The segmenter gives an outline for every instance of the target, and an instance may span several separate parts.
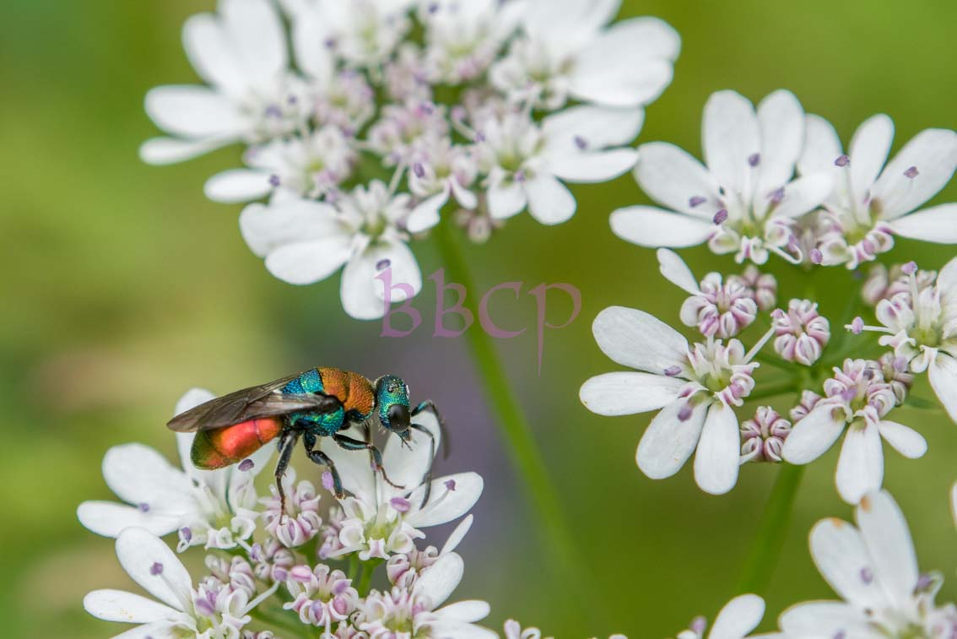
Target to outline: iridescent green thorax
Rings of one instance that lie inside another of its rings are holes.
[[[327,436],[337,432],[342,428],[345,418],[345,410],[341,405],[337,410],[327,413],[300,412],[290,414],[288,418],[291,424],[306,425],[316,430],[319,435]],[[326,391],[323,380],[317,369],[312,369],[303,373],[284,386],[282,392],[292,394],[318,393]]]

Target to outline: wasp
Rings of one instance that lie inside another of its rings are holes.
[[[442,421],[432,401],[427,400],[410,409],[408,385],[396,375],[386,375],[373,381],[357,373],[329,367],[315,368],[261,385],[239,390],[204,403],[178,415],[166,425],[176,432],[197,432],[191,448],[191,461],[200,469],[219,469],[238,463],[272,440],[277,440],[279,454],[274,474],[283,512],[285,498],[281,481],[297,443],[301,439],[308,457],[314,463],[327,467],[331,475],[335,494],[340,499],[344,497],[341,479],[332,459],[317,446],[321,438],[328,437],[345,450],[369,452],[373,468],[393,487],[404,489],[389,480],[382,465],[382,455],[371,439],[370,426],[378,423],[383,429],[396,435],[408,447],[413,429],[429,436],[431,459],[435,454],[435,437],[428,429],[412,421],[412,417],[426,410],[432,411],[443,431]],[[432,474],[431,465],[421,481],[426,485],[422,505],[428,502]],[[344,434],[354,425],[364,434],[363,440]]]

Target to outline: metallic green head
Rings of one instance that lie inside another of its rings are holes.
[[[408,387],[402,379],[393,375],[386,375],[375,381],[375,400],[378,419],[383,428],[398,435],[404,440],[408,440],[410,436],[409,428],[411,419]]]

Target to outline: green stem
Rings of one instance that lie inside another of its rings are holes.
[[[793,510],[793,506],[805,466],[782,464],[757,529],[757,533],[746,562],[738,593],[748,593],[763,594],[778,564]]]
[[[567,584],[578,584],[596,597],[596,590],[585,585],[588,580],[581,577],[587,574],[585,566],[580,560],[559,500],[527,421],[490,336],[478,326],[474,326],[465,332],[488,401],[497,418],[496,423],[506,443],[506,450],[523,480],[541,525],[543,537]],[[474,299],[476,288],[451,224],[446,220],[433,230],[433,235],[449,281],[460,282],[468,293],[462,304],[477,317]]]
[[[285,632],[292,632],[294,636],[299,636],[304,627],[297,619],[289,615],[284,611],[274,613],[266,611],[260,606],[249,611],[249,615],[260,623]]]
[[[775,383],[760,387],[745,398],[745,401],[752,401],[780,395],[792,392],[796,392],[794,379],[790,379],[783,382]]]
[[[368,593],[370,589],[371,580],[376,568],[382,560],[370,560],[361,564],[359,577],[356,587],[360,596],[365,597]]]

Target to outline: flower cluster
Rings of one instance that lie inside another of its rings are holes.
[[[957,132],[945,129],[927,129],[910,140],[891,161],[887,161],[893,137],[893,123],[887,115],[876,115],[859,126],[845,155],[835,129],[822,117],[805,114],[795,95],[782,89],[764,98],[757,107],[733,90],[712,94],[704,109],[702,141],[705,165],[671,143],[655,142],[641,145],[634,176],[644,192],[663,207],[631,206],[618,209],[611,214],[611,228],[622,239],[647,247],[687,247],[706,243],[715,254],[734,254],[736,260],[764,264],[772,253],[794,264],[843,265],[852,270],[893,248],[895,236],[939,243],[957,244],[957,204],[951,203],[920,209],[949,182],[957,166]]]
[[[200,639],[272,639],[277,631],[284,637],[313,637],[319,628],[325,637],[496,637],[496,633],[475,624],[490,612],[485,601],[447,602],[465,572],[462,558],[454,552],[471,525],[471,514],[464,518],[442,547],[415,545],[426,536],[422,529],[463,518],[482,493],[482,478],[471,472],[433,479],[432,495],[424,505],[421,480],[432,461],[428,436],[418,430],[406,447],[393,438],[382,453],[388,477],[409,487],[403,491],[378,481],[365,453],[323,445],[323,449],[334,461],[349,495],[329,508],[323,508],[323,496],[309,480],[297,481],[291,468],[282,479],[286,496],[284,511],[274,486],[271,495],[258,497],[253,479],[269,460],[270,448],[225,470],[199,471],[183,456],[183,470],[177,470],[152,449],[136,444],[113,447],[104,458],[104,477],[124,503],[84,502],[77,511],[82,523],[95,532],[115,538],[119,562],[134,581],[155,599],[119,590],[97,590],[87,595],[83,604],[90,613],[104,620],[140,624],[133,634],[154,639],[189,637]],[[161,537],[178,532],[178,551],[202,545],[207,552],[204,575],[195,580]],[[425,411],[414,419],[438,440],[442,433],[434,415]],[[193,390],[179,402],[180,412],[213,397],[206,391]],[[369,589],[369,582],[377,566],[384,564],[389,586],[383,590]],[[191,434],[178,435],[181,451],[188,451]]]
[[[681,40],[670,26],[654,18],[634,18],[611,24],[620,3],[574,0],[555,10],[550,0],[361,0],[342,2],[284,0],[281,11],[269,0],[220,0],[217,11],[189,17],[182,31],[186,54],[205,85],[160,86],[147,93],[146,112],[168,136],[147,140],[140,154],[149,163],[178,162],[226,145],[244,144],[243,166],[218,173],[205,184],[206,196],[219,202],[267,201],[249,205],[239,218],[243,237],[275,277],[297,285],[323,280],[342,268],[341,304],[350,316],[367,319],[383,316],[386,294],[397,300],[417,294],[422,275],[407,242],[439,223],[442,210],[455,206],[471,238],[482,241],[502,221],[526,210],[543,225],[566,222],[575,212],[577,202],[565,183],[609,181],[632,168],[638,155],[629,145],[643,124],[643,108],[669,85]]]
[[[637,466],[655,480],[674,475],[694,453],[694,474],[699,487],[710,493],[725,493],[736,484],[739,463],[763,461],[805,464],[817,459],[844,435],[836,476],[837,490],[848,503],[857,503],[864,494],[880,488],[883,476],[882,440],[908,459],[925,454],[928,444],[918,431],[890,419],[889,414],[908,399],[915,376],[926,370],[941,402],[957,421],[957,283],[957,258],[938,273],[919,272],[913,264],[896,269],[903,280],[885,283],[878,297],[873,277],[864,283],[864,297],[852,296],[852,301],[880,297],[875,310],[880,326],[867,326],[857,317],[831,345],[830,323],[811,299],[789,299],[786,309],[775,308],[777,288],[774,278],[751,267],[743,275],[710,273],[699,283],[683,260],[671,250],[658,249],[661,275],[689,294],[678,312],[682,323],[697,330],[699,336],[691,341],[653,316],[638,310],[616,307],[603,310],[594,321],[593,331],[599,346],[612,360],[639,372],[613,372],[591,378],[581,387],[580,398],[587,408],[602,415],[624,415],[658,410],[637,446]],[[880,344],[893,350],[873,359],[849,358],[845,354],[868,348],[864,330],[881,331]],[[763,404],[739,419],[738,409],[758,399],[790,395],[795,399],[785,413]],[[775,356],[761,351],[771,340]]]
[[[677,639],[737,639],[748,637],[771,639],[799,639],[838,638],[883,639],[889,637],[918,637],[930,639],[949,639],[957,634],[957,604],[936,604],[935,599],[944,579],[938,573],[920,573],[907,521],[893,498],[885,490],[864,495],[856,509],[856,525],[834,518],[819,521],[810,532],[810,553],[821,575],[842,600],[809,601],[792,605],[778,617],[779,631],[767,634],[751,635],[764,616],[764,601],[756,595],[746,594],[733,599],[719,613],[709,633],[705,635],[706,624],[704,618],[696,618],[689,629],[678,634]],[[957,499],[957,485],[952,493]]]

